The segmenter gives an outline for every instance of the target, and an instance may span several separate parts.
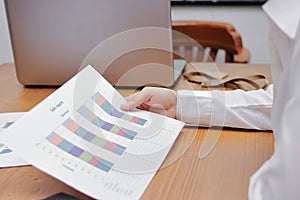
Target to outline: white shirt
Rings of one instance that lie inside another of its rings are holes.
[[[272,67],[274,86],[274,100],[272,114],[272,122],[274,134],[274,153],[270,159],[263,164],[263,165],[251,178],[249,190],[249,200],[255,200],[270,199],[275,200],[279,199],[294,200],[300,200],[300,132],[300,87],[300,29],[300,0],[270,0],[264,5],[264,9],[268,16],[270,24],[270,38],[272,63]]]
[[[220,91],[216,90],[208,91],[179,90],[178,93],[177,109],[176,118],[187,123],[203,125],[204,126],[221,126],[250,129],[271,130],[271,113],[273,98],[273,85],[270,85],[265,91],[264,89],[249,91],[238,90],[230,91]]]
[[[236,91],[230,92],[215,91],[211,92],[199,91],[178,91],[177,118],[181,119],[186,122],[207,125],[221,125],[246,128],[269,129],[273,128],[274,136],[274,153],[270,159],[264,163],[262,167],[251,177],[248,194],[250,200],[300,200],[300,119],[300,43],[300,0],[269,0],[263,7],[268,17],[270,26],[270,43],[272,63],[271,62],[272,76],[274,84],[274,95],[272,113],[272,127],[270,121],[270,117],[272,102],[272,89],[249,92]],[[214,115],[220,115],[216,118]]]

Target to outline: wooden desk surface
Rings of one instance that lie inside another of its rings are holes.
[[[224,128],[218,142],[208,156],[203,159],[198,159],[199,149],[207,133],[208,128],[184,128],[163,165],[162,169],[159,170],[142,197],[143,200],[162,199],[175,199],[236,200],[247,199],[248,186],[250,176],[273,154],[273,136],[272,132],[267,132]],[[92,199],[31,166],[0,169],[0,199],[41,199],[56,193],[63,192],[76,196],[82,199]],[[33,107],[54,91],[56,88],[25,88],[17,82],[13,64],[0,65],[0,112],[27,111]],[[226,64],[220,68],[227,69],[231,67],[235,67],[235,72],[242,71],[249,71],[249,67],[255,71],[262,70],[269,73],[268,66],[248,65],[238,65]],[[175,88],[186,89],[197,86],[189,85],[185,80],[181,79]],[[120,91],[123,95],[127,95],[133,91],[127,90]]]

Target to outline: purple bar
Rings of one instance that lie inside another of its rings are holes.
[[[102,128],[108,131],[111,130],[111,129],[114,125],[107,122],[103,125],[102,124]]]
[[[118,111],[119,110],[113,109],[112,113],[110,114],[113,116],[118,118],[122,118],[120,117],[124,115],[123,113]]]
[[[87,132],[84,136],[83,138],[88,141],[90,141],[96,137],[95,135],[89,132]]]
[[[74,156],[78,157],[85,151],[76,146],[74,146],[69,153],[73,155]]]

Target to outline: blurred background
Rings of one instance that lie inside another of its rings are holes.
[[[261,7],[261,5],[267,0],[189,0],[171,0],[172,8],[172,20],[190,20],[213,21],[227,22],[233,24],[237,31],[242,35],[243,45],[249,49],[251,53],[251,58],[249,63],[256,64],[266,64],[270,63],[268,35],[268,27],[266,17]],[[0,64],[14,61],[11,46],[5,10],[4,1],[0,0]]]

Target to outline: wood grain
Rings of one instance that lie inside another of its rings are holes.
[[[208,156],[203,159],[199,159],[199,150],[208,131],[208,128],[184,128],[182,132],[176,141],[162,167],[157,173],[142,197],[143,200],[162,199],[178,199],[231,200],[238,200],[247,199],[247,195],[249,180],[250,176],[272,155],[273,149],[273,136],[272,132],[267,132],[237,129],[224,128],[218,142]],[[17,167],[0,169],[0,199],[41,199],[59,192],[64,192],[73,195],[82,199],[92,199],[31,166],[25,167]],[[55,88],[25,88],[17,82],[13,64],[0,65],[0,112],[25,111],[29,110],[57,89]],[[179,83],[175,86],[175,89],[191,89],[199,86],[188,83],[182,78]],[[133,92],[132,90],[120,90],[121,94],[126,96]],[[247,65],[242,65],[239,67],[247,67]],[[225,65],[227,70],[228,65]]]

